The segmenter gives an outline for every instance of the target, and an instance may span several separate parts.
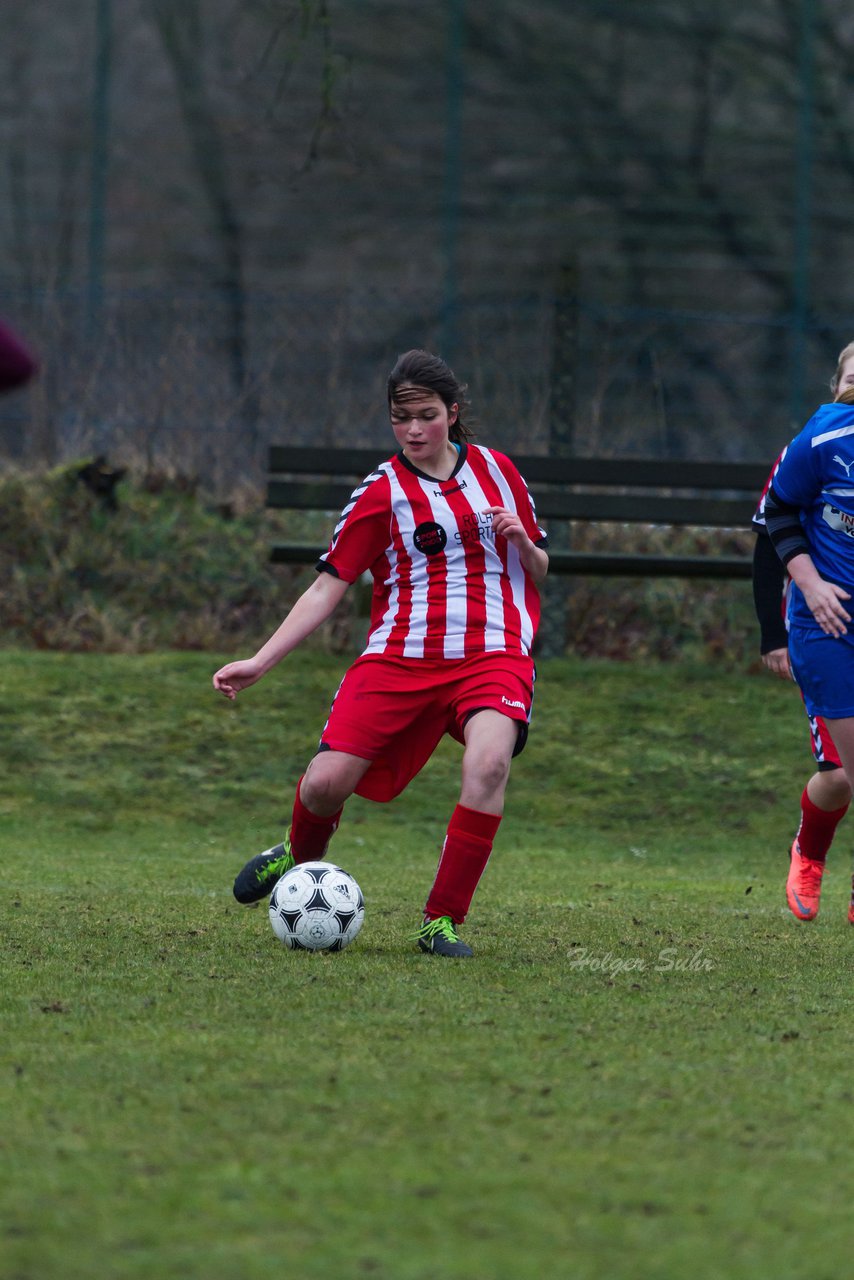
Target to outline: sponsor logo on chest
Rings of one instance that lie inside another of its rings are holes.
[[[466,512],[461,515],[457,523],[457,527],[453,534],[453,542],[458,546],[493,540],[492,516],[477,512]],[[429,557],[442,553],[449,541],[448,531],[439,523],[432,521],[425,521],[416,526],[413,532],[413,543],[416,550]]]
[[[473,512],[464,513],[459,521],[459,528],[453,537],[458,544],[474,543],[483,540],[493,540],[492,523],[492,516],[483,513],[471,511]]]
[[[849,537],[854,537],[854,516],[826,503],[823,508],[822,517],[825,523],[832,529]]]
[[[447,543],[447,534],[444,528],[436,522],[426,521],[416,527],[413,534],[413,541],[415,548],[426,556],[430,557],[440,554],[444,549]]]

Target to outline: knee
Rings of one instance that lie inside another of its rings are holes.
[[[850,803],[852,795],[852,787],[843,768],[817,772],[813,785],[809,790],[810,798],[822,808],[832,810],[843,808]]]
[[[471,787],[475,788],[485,794],[504,793],[510,770],[510,759],[505,752],[496,750],[480,753],[476,759],[465,762],[463,773],[465,782]]]
[[[301,802],[310,812],[321,815],[337,811],[343,804],[351,792],[344,778],[340,775],[341,771],[335,767],[334,762],[324,760],[322,756],[316,756],[309,764],[300,784],[299,793]]]

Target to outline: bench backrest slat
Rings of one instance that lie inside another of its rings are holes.
[[[337,514],[342,510],[350,498],[355,482],[345,483],[314,481],[295,481],[271,480],[268,485],[267,494],[267,505],[274,508],[287,509],[327,511]]]
[[[559,573],[632,577],[667,576],[712,579],[749,579],[752,575],[752,561],[751,557],[645,554],[594,552],[552,551],[550,555],[549,571]]]
[[[742,527],[750,523],[756,500],[671,496],[542,490],[531,487],[539,519],[568,519],[619,522],[727,527]],[[281,509],[328,511],[337,515],[344,507],[352,494],[352,484],[327,481],[291,481],[275,479],[268,484],[267,506]]]
[[[673,488],[739,491],[758,496],[767,478],[768,464],[713,461],[555,457],[513,454],[513,460],[529,483],[642,488]],[[270,446],[269,471],[273,473],[352,477],[355,482],[364,477],[390,455],[379,449]]]
[[[561,458],[514,454],[513,459],[530,485],[539,518],[551,529],[559,529],[561,521],[578,520],[615,524],[634,523],[680,527],[747,529],[768,473],[766,464],[621,458]],[[356,485],[392,453],[381,449],[271,446],[267,505],[273,508],[323,512],[335,517],[346,505]],[[750,557],[685,553],[580,552],[555,547],[550,556],[550,570],[557,573],[718,578],[749,578],[751,571]],[[276,563],[309,564],[322,548],[292,543],[273,547],[272,558]]]
[[[288,446],[272,445],[269,451],[269,472],[274,473],[314,473],[324,475],[351,475],[356,479],[362,478],[388,457],[392,451],[384,454],[381,448],[374,449],[352,448]]]
[[[749,524],[756,506],[755,501],[716,498],[604,493],[540,491],[532,488],[538,519],[569,519],[593,521],[725,527],[743,527]]]
[[[717,579],[749,579],[752,575],[752,558],[745,556],[704,556],[657,554],[649,553],[640,554],[613,552],[578,552],[558,550],[550,552],[549,573],[567,573],[578,575],[640,577],[675,577]],[[273,563],[302,565],[313,564],[325,550],[326,546],[305,544],[284,544],[273,546],[270,557]]]
[[[514,461],[529,483],[567,484],[618,488],[623,487],[656,489],[735,490],[758,496],[764,485],[770,469],[766,464],[707,461],[640,459],[552,458],[538,456],[514,457]]]

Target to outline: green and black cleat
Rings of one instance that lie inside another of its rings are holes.
[[[295,861],[290,845],[290,831],[283,842],[255,856],[248,861],[236,877],[233,888],[234,897],[242,904],[250,904],[268,896],[281,876],[294,867]]]
[[[459,938],[455,924],[448,915],[433,919],[425,918],[423,924],[414,937],[422,951],[448,957],[466,958],[474,956],[472,948]]]

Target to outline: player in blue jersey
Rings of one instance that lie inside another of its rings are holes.
[[[810,719],[824,723],[832,739],[846,777],[854,777],[854,628],[850,627],[854,605],[854,539],[854,457],[854,343],[841,353],[832,388],[838,399],[820,407],[780,459],[764,501],[765,528],[791,579],[787,608],[788,642],[786,659],[801,689]],[[825,856],[806,857],[795,837],[786,894],[794,914],[801,919],[813,919],[818,910]],[[831,815],[834,820],[827,845],[845,808]],[[854,925],[854,897],[847,918]]]
[[[827,857],[839,824],[845,816],[851,802],[852,790],[827,727],[822,718],[808,715],[811,748],[816,768],[804,787],[800,799],[800,817],[790,850],[790,863],[786,886],[786,897],[790,909],[798,920],[813,920],[819,912],[821,883]],[[763,666],[777,678],[792,682],[785,617],[785,606],[790,580],[768,535],[765,523],[765,498],[779,464],[778,459],[764,489],[753,523],[757,535],[753,559],[753,587],[754,603],[760,627],[760,650]]]

